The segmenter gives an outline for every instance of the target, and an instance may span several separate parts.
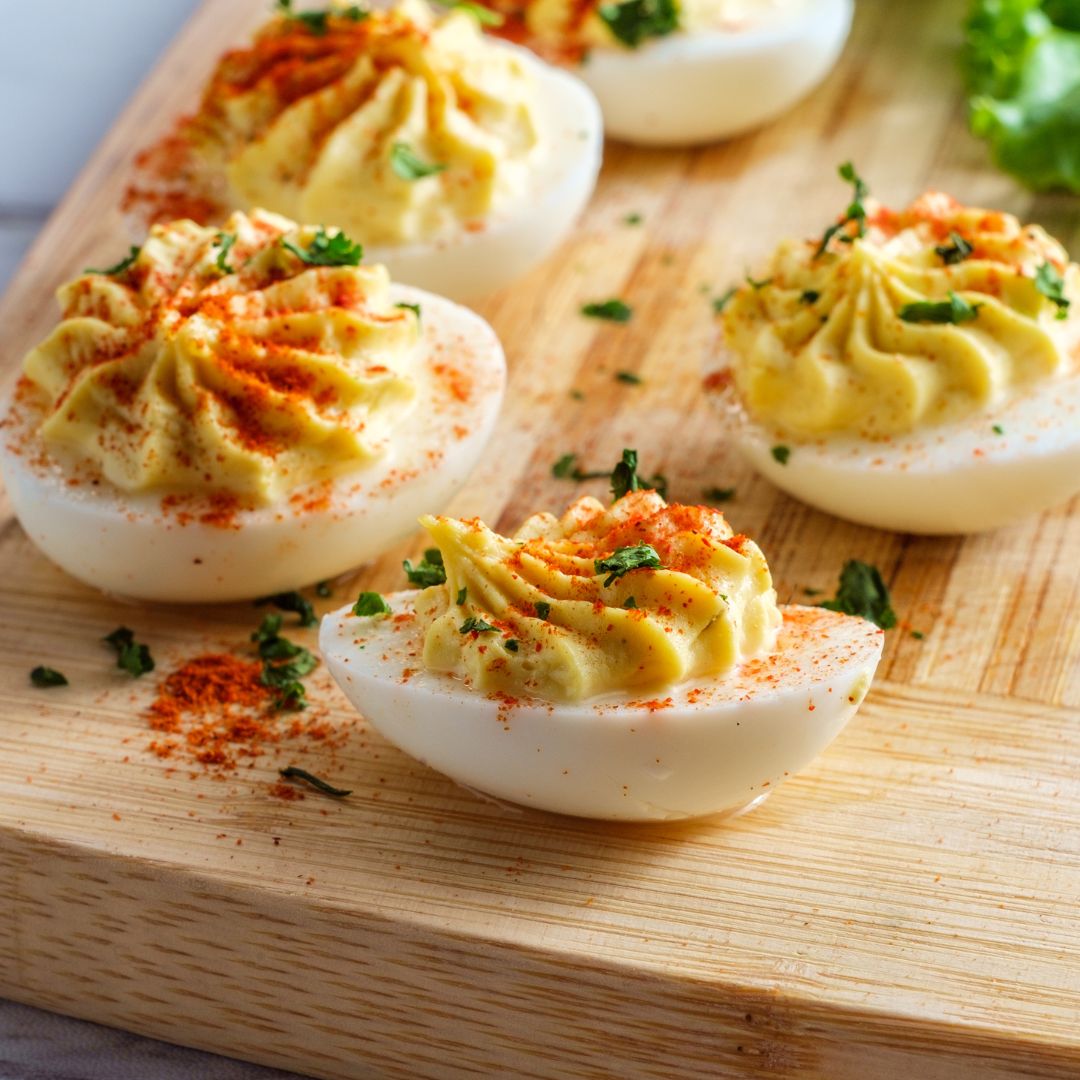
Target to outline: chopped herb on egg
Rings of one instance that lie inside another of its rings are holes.
[[[90,274],[97,274],[105,276],[117,276],[121,275],[131,268],[137,260],[141,252],[141,247],[132,245],[129,250],[129,254],[114,265],[105,269],[86,268],[83,273]]]
[[[235,272],[233,267],[228,263],[228,256],[237,239],[236,234],[218,232],[215,237],[214,244],[218,248],[215,264],[216,268],[223,274],[230,274]]]
[[[818,258],[826,252],[832,239],[840,233],[839,241],[850,243],[853,239],[850,233],[844,231],[850,223],[856,226],[855,238],[860,238],[866,234],[866,210],[864,201],[870,193],[868,187],[856,171],[850,160],[838,168],[839,177],[854,186],[852,200],[847,208],[843,217],[840,221],[826,229],[814,257]]]
[[[131,629],[121,626],[102,639],[113,648],[117,656],[117,667],[136,678],[154,670],[155,664],[148,646],[137,642]]]
[[[804,290],[800,296],[800,301],[805,304],[811,305],[817,302],[820,298],[820,292],[813,290]]]
[[[356,4],[330,9],[302,11],[297,12],[293,8],[293,0],[277,0],[276,11],[282,17],[299,23],[315,36],[322,36],[327,33],[330,16],[347,19],[356,22],[364,21],[371,13],[365,8]]]
[[[954,230],[949,233],[950,244],[935,246],[934,251],[942,260],[945,265],[954,265],[967,259],[974,251],[973,246]]]
[[[279,774],[282,778],[301,780],[322,793],[339,798],[349,796],[353,791],[335,787],[319,777],[301,768],[294,766],[289,766],[279,770]]]
[[[463,635],[473,633],[482,633],[495,632],[497,628],[480,617],[474,616],[469,616],[462,624],[459,629],[459,633]]]
[[[403,180],[412,182],[441,173],[449,167],[445,164],[434,162],[426,162],[405,142],[399,141],[394,143],[391,149],[390,162],[392,171]]]
[[[889,629],[896,626],[897,618],[892,606],[889,591],[878,569],[874,566],[858,560],[848,560],[841,571],[837,593],[835,599],[823,601],[821,606],[827,609],[861,617],[873,622],[882,629]]]
[[[773,459],[782,465],[786,465],[790,458],[791,452],[791,448],[785,445],[776,445],[772,447],[770,452]]]
[[[753,277],[748,274],[745,277],[746,282],[753,290],[757,291],[771,284],[775,280],[771,277],[759,280],[754,279]]]
[[[363,256],[363,246],[353,242],[341,230],[331,236],[323,226],[319,226],[315,236],[306,248],[300,247],[283,238],[280,242],[282,246],[308,265],[321,266],[358,266]]]
[[[398,309],[413,311],[419,321],[421,317],[421,306],[419,303],[399,302],[394,305]]]
[[[975,320],[982,305],[969,303],[956,293],[950,290],[948,294],[948,300],[939,302],[923,301],[914,302],[903,305],[898,313],[901,320],[911,323],[957,324]]]
[[[505,649],[510,652],[515,653],[519,652],[519,640],[511,638],[504,641],[504,645]]]
[[[456,602],[457,606],[461,606],[465,604],[467,597],[467,587],[462,587],[458,592],[456,596]]]
[[[1000,424],[992,424],[992,430],[995,434],[1000,436],[1005,434],[1004,427]]]
[[[1065,296],[1064,288],[1065,284],[1063,276],[1050,262],[1045,262],[1037,269],[1035,277],[1035,284],[1038,291],[1058,308],[1056,318],[1061,319],[1066,319],[1071,301]]]
[[[426,588],[446,583],[446,575],[442,553],[438,548],[429,548],[424,551],[422,560],[414,566],[409,560],[404,560],[403,568],[410,584],[422,588]]]
[[[470,0],[451,0],[449,6],[457,10],[463,10],[472,16],[482,26],[496,28],[504,25],[505,19],[503,14],[479,3],[475,3]]]
[[[720,296],[713,299],[712,304],[713,310],[715,314],[721,314],[737,291],[737,286],[733,286]]]
[[[674,0],[623,0],[618,3],[601,3],[596,10],[599,17],[618,41],[631,48],[636,48],[649,38],[666,36],[676,31],[679,25],[678,11]]]
[[[622,607],[627,610],[636,610],[638,607],[635,596],[631,596],[626,599],[623,604]]]
[[[67,678],[61,672],[46,666],[37,666],[31,670],[29,678],[33,686],[42,689],[59,687],[69,685]]]
[[[583,305],[580,309],[580,313],[585,316],[623,324],[627,323],[632,317],[632,308],[619,298],[613,298],[602,302],[591,302]]]
[[[372,591],[363,591],[359,596],[353,607],[353,614],[362,617],[373,617],[393,613],[390,605],[380,593]]]
[[[544,601],[536,601],[534,606],[536,617],[542,620],[547,620],[550,614],[551,608],[551,603]]]
[[[662,563],[658,554],[651,545],[644,543],[619,548],[609,556],[593,562],[596,575],[607,574],[602,586],[608,587],[616,580],[633,570],[662,568]]]

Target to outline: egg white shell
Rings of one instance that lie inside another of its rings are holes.
[[[801,444],[779,436],[742,415],[734,419],[733,434],[748,461],[781,490],[812,506],[853,522],[888,530],[931,535],[964,534],[994,529],[1050,508],[1080,493],[1080,375],[1034,385],[1028,392],[996,410],[886,441],[842,437]],[[786,464],[776,461],[771,450],[780,443],[791,448]],[[715,396],[723,408],[732,408],[724,393]]]
[[[527,194],[476,231],[463,230],[433,242],[369,248],[368,258],[386,264],[393,278],[457,300],[474,299],[508,285],[548,257],[566,237],[592,195],[603,157],[603,124],[599,107],[590,90],[577,78],[538,60],[525,50],[493,43],[493,47],[514,48],[535,78],[541,130],[548,141],[547,154],[539,160]]]
[[[727,676],[666,689],[655,695],[615,696],[567,706],[529,700],[515,705],[472,689],[462,681],[423,669],[421,636],[412,614],[416,591],[388,595],[394,616],[370,618],[355,617],[348,606],[322,619],[319,645],[327,666],[349,699],[375,728],[399,748],[464,785],[515,803],[564,814],[616,820],[670,820],[736,811],[754,803],[817,756],[849,721],[866,693],[882,651],[883,632],[866,621],[816,608],[786,607],[777,650],[771,658],[750,662]]]
[[[577,72],[599,99],[608,136],[641,145],[682,146],[716,141],[760,126],[790,108],[822,81],[835,64],[850,30],[854,0],[810,0],[805,9],[777,22],[730,32],[720,31],[678,34],[650,41],[633,50],[617,48],[593,49]]]
[[[386,453],[367,467],[334,480],[324,506],[313,509],[290,503],[237,512],[234,527],[218,527],[162,510],[160,494],[127,494],[107,484],[71,486],[61,465],[37,461],[16,436],[29,419],[8,405],[9,427],[0,443],[0,470],[15,512],[27,535],[45,554],[75,578],[108,592],[138,599],[168,602],[222,602],[254,598],[328,579],[375,557],[415,529],[417,516],[446,504],[474,467],[494,428],[505,387],[505,362],[501,346],[491,327],[474,313],[440,297],[395,284],[392,299],[421,305],[423,333],[418,368],[421,383],[415,406],[391,435]],[[472,384],[466,401],[459,400],[450,374],[436,370],[444,365],[466,373]]]

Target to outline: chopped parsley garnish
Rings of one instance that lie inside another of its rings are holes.
[[[410,584],[421,588],[425,588],[445,584],[446,576],[442,553],[438,548],[429,548],[424,551],[422,560],[414,566],[409,559],[403,562],[403,568]]]
[[[610,476],[608,471],[599,471],[591,472],[583,470],[577,465],[577,454],[569,453],[561,456],[552,466],[552,475],[559,479],[569,479],[577,482]]]
[[[469,616],[462,624],[459,629],[460,634],[496,632],[497,628],[481,618],[474,616]]]
[[[877,567],[857,560],[850,560],[845,563],[840,575],[839,585],[835,599],[822,602],[821,606],[827,609],[861,617],[873,622],[883,630],[896,627],[897,617],[891,606],[889,591]]]
[[[591,302],[584,305],[580,308],[580,313],[585,316],[624,324],[632,318],[632,308],[623,301],[617,298],[613,298],[602,302]]]
[[[117,656],[117,667],[136,678],[154,670],[155,664],[148,646],[135,641],[134,632],[128,628],[121,626],[102,639],[113,648]]]
[[[791,447],[784,445],[776,445],[772,447],[770,452],[773,459],[782,465],[786,465],[790,459],[791,451]]]
[[[1067,318],[1069,306],[1071,302],[1065,295],[1064,289],[1065,283],[1062,275],[1050,262],[1045,262],[1037,269],[1035,277],[1035,284],[1038,291],[1059,308],[1056,316],[1059,320]]]
[[[585,394],[580,389],[572,388],[569,392],[569,396],[574,400],[581,401],[585,399]]]
[[[393,144],[390,156],[390,162],[392,170],[399,178],[411,182],[444,172],[448,167],[446,164],[426,162],[418,156],[412,148],[406,142],[398,141]]]
[[[364,617],[372,617],[392,613],[392,608],[382,595],[373,591],[363,591],[359,596],[353,608],[353,615]]]
[[[676,31],[679,25],[678,13],[674,0],[624,0],[618,3],[601,3],[597,9],[597,14],[618,41],[631,48],[636,48],[644,41],[650,38],[665,36]]]
[[[649,478],[644,478],[638,475],[638,458],[637,451],[633,449],[623,449],[621,460],[610,473],[610,487],[613,499],[616,502],[628,493],[644,489],[656,490],[666,501],[667,493],[667,480],[661,473]]]
[[[608,587],[617,579],[634,570],[646,568],[661,568],[662,564],[659,555],[651,545],[640,543],[635,545],[618,548],[612,555],[594,562],[595,574],[607,574],[602,586]]]
[[[326,581],[321,581],[315,587],[316,595],[321,598],[330,598],[333,594],[330,584]]]
[[[475,3],[470,0],[452,0],[449,6],[465,11],[474,17],[480,25],[490,27],[499,27],[504,24],[505,18],[503,14],[479,3]]]
[[[747,284],[751,286],[751,288],[757,291],[772,283],[774,279],[772,277],[759,280],[757,280],[747,274],[745,278]]]
[[[1005,434],[1004,427],[1000,424],[992,424],[992,430],[995,434],[1000,436]]]
[[[307,703],[305,687],[300,680],[318,665],[318,660],[310,650],[280,636],[283,618],[280,614],[268,614],[251,637],[264,664],[259,678],[262,684],[277,691],[274,707],[280,710],[287,709],[296,710],[305,708]]]
[[[351,790],[336,788],[324,780],[299,767],[289,766],[279,770],[279,775],[285,779],[294,779],[303,781],[322,793],[335,797],[345,797],[352,794]]]
[[[934,251],[942,260],[945,265],[954,265],[967,259],[974,251],[973,246],[958,233],[951,231],[949,235],[950,244],[935,246]]]
[[[281,16],[301,24],[315,36],[323,36],[327,33],[329,17],[333,16],[348,19],[354,22],[360,22],[367,18],[371,12],[359,5],[349,5],[348,7],[297,12],[293,10],[292,0],[277,0],[276,11]]]
[[[83,273],[90,274],[99,274],[105,276],[118,276],[124,273],[134,265],[141,252],[141,247],[132,245],[129,250],[129,254],[114,265],[105,269],[86,268]]]
[[[547,620],[550,614],[551,609],[551,605],[549,602],[541,601],[536,601],[534,606],[536,617],[542,620]]]
[[[456,602],[457,606],[461,606],[465,604],[467,597],[467,587],[462,587],[458,592],[456,596]]]
[[[623,370],[616,373],[615,377],[618,382],[630,385],[640,385],[643,381],[641,377],[632,372]]]
[[[300,247],[285,239],[280,240],[281,245],[308,265],[319,266],[358,266],[363,256],[363,246],[353,242],[340,230],[332,236],[328,234],[323,226],[319,226],[315,236],[306,248]]]
[[[811,587],[804,587],[803,592],[806,596],[811,597],[817,596],[821,594],[823,590]]]
[[[635,597],[631,596],[624,601],[622,607],[627,610],[634,610],[638,608],[637,602]]]
[[[310,627],[316,625],[318,621],[311,603],[301,594],[294,590],[263,598],[255,602],[257,606],[263,606],[270,605],[282,611],[297,613],[300,627]]]
[[[734,498],[736,491],[734,487],[728,488],[712,487],[707,489],[703,493],[704,497],[707,501],[717,503],[722,503],[730,501]]]
[[[934,302],[930,301],[921,301],[904,304],[899,311],[900,320],[912,323],[959,324],[976,319],[981,304],[971,304],[950,289],[947,301]]]
[[[811,305],[817,302],[820,298],[820,292],[813,290],[804,290],[800,296],[800,301],[805,304]]]
[[[839,177],[854,186],[852,200],[846,210],[843,219],[826,229],[814,257],[818,258],[825,253],[834,236],[843,233],[840,237],[841,242],[852,242],[852,235],[844,231],[849,224],[854,224],[856,228],[855,239],[864,236],[866,232],[866,210],[864,202],[869,193],[868,187],[858,174],[851,162],[846,162],[838,168]]]
[[[738,290],[736,286],[732,286],[722,295],[713,299],[712,304],[714,313],[719,314],[723,312],[727,305]]]
[[[235,272],[233,267],[228,262],[228,254],[237,241],[236,234],[217,232],[214,243],[218,250],[215,265],[218,270],[224,274],[230,274]]]
[[[914,629],[910,631],[910,635],[913,639],[918,640],[923,640],[925,636],[924,632]]]
[[[418,320],[421,318],[421,306],[419,303],[399,302],[394,305],[397,309],[410,310],[415,314]]]
[[[33,686],[37,688],[51,688],[69,685],[67,678],[61,672],[46,666],[37,666],[31,670],[29,678]]]
[[[519,641],[513,638],[505,640],[504,645],[505,649],[510,652],[515,653],[519,652]]]
[[[642,224],[643,220],[643,216],[639,213],[633,212],[624,216],[622,220],[624,225],[631,226],[636,226]]]
[[[300,711],[307,707],[306,689],[303,683],[297,679],[284,679],[279,683],[271,683],[266,680],[266,672],[273,669],[264,668],[263,680],[266,685],[271,685],[278,691],[274,703],[274,709],[282,711]]]

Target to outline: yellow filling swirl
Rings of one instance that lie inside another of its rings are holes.
[[[743,659],[773,648],[781,619],[768,567],[759,547],[746,537],[734,535],[720,511],[698,506],[667,505],[657,492],[639,490],[606,507],[590,496],[576,501],[559,520],[546,512],[529,518],[513,538],[501,536],[477,520],[426,517],[421,521],[443,554],[447,583],[424,590],[417,609],[424,629],[424,666],[462,677],[478,690],[557,701],[576,701],[608,693],[656,690],[694,677],[720,675]],[[661,566],[631,569],[615,578],[597,566],[620,549],[650,545]]]
[[[722,322],[735,388],[753,419],[796,438],[849,434],[872,438],[898,435],[991,408],[1028,385],[1075,368],[1080,321],[1067,304],[1054,302],[1036,283],[1040,273],[1063,282],[1063,300],[1080,303],[1080,272],[1060,245],[1037,226],[1023,226],[1009,214],[963,207],[947,196],[930,192],[900,214],[873,209],[865,236],[834,243],[822,254],[816,241],[783,243],[759,278],[740,287],[723,312]],[[909,305],[950,303],[951,295],[971,309],[957,322],[928,321]]]
[[[64,321],[24,360],[24,376],[36,387],[45,411],[40,433],[49,446],[95,463],[108,481],[127,492],[231,493],[257,504],[274,502],[292,489],[360,467],[384,451],[391,428],[411,404],[415,393],[411,373],[419,332],[417,315],[390,302],[388,276],[383,266],[308,266],[281,241],[305,251],[318,234],[273,214],[234,215],[219,232],[183,220],[155,228],[131,265],[114,274],[89,272],[58,290]]]

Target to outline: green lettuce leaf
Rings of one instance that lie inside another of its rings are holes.
[[[1080,193],[1080,0],[973,0],[966,22],[963,61],[970,97],[970,121],[973,132],[987,140],[998,165],[1037,191],[1064,187]]]

